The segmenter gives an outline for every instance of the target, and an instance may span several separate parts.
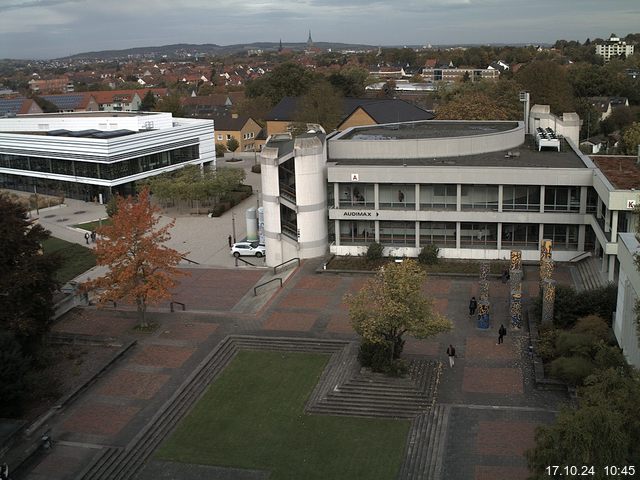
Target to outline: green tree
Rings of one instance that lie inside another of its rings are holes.
[[[638,149],[640,145],[640,122],[635,122],[626,128],[623,132],[622,140],[624,153],[630,155],[634,155],[638,154]]]
[[[180,95],[175,92],[169,95],[164,97],[160,99],[156,106],[156,111],[161,112],[167,112],[171,113],[173,117],[182,117],[184,114],[183,107]]]
[[[220,143],[216,143],[215,145],[216,157],[221,158],[225,156],[223,155],[227,152],[227,148],[225,145]]]
[[[38,339],[48,330],[53,312],[53,296],[58,286],[55,277],[55,272],[60,263],[56,256],[41,254],[41,245],[49,236],[49,232],[29,218],[25,207],[13,202],[4,194],[0,193],[0,331],[12,332],[28,353],[35,347]]]
[[[432,300],[424,296],[422,289],[427,274],[412,260],[406,260],[400,263],[387,264],[354,295],[350,294],[344,297],[349,309],[350,322],[354,329],[368,343],[389,345],[391,359],[398,357],[403,345],[403,335],[407,333],[417,338],[424,338],[452,329],[452,323],[434,309]]]
[[[308,88],[314,79],[314,75],[302,66],[295,63],[288,62],[276,66],[274,70],[257,79],[247,82],[246,89],[246,93],[247,97],[252,98],[263,96],[269,99],[272,106],[279,102],[284,96],[300,96],[307,92]]]
[[[154,93],[149,89],[142,99],[139,109],[141,111],[153,111],[156,106],[156,99]]]
[[[575,111],[575,102],[573,90],[565,69],[556,62],[548,60],[537,60],[530,63],[519,70],[515,76],[516,81],[521,84],[524,88],[530,92],[532,103],[549,105],[552,112],[559,115],[566,112],[571,112]]]
[[[271,100],[265,96],[261,95],[254,97],[244,99],[246,100],[241,101],[238,107],[238,111],[240,115],[252,118],[262,125],[264,128],[264,119],[271,109],[272,107]]]
[[[301,123],[314,123],[322,125],[327,132],[334,130],[344,115],[343,98],[326,80],[322,80],[312,85],[306,94],[299,98],[297,105],[297,110],[294,116],[295,121]]]
[[[239,148],[239,144],[238,140],[234,137],[232,136],[227,142],[227,149],[232,152],[234,152]]]
[[[0,334],[0,418],[8,418],[20,415],[29,387],[27,379],[30,369],[30,359],[23,354],[21,346],[12,333],[1,331]]]

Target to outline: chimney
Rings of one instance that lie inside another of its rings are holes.
[[[232,115],[231,115],[233,119],[237,119],[238,117],[238,113],[232,113]]]

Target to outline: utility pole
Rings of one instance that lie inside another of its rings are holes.
[[[236,243],[236,237],[235,218],[235,212],[232,211],[232,230],[233,242]]]
[[[37,215],[39,215],[38,197],[37,188],[35,181],[34,182],[34,188],[35,202]]]

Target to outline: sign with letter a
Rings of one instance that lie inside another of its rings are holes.
[[[359,181],[359,174],[355,173],[351,174],[351,181]]]

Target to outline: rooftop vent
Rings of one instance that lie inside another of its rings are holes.
[[[554,130],[548,127],[545,129],[539,126],[536,130],[536,143],[539,152],[543,148],[548,147],[555,148],[560,152],[560,140],[556,134]]]

